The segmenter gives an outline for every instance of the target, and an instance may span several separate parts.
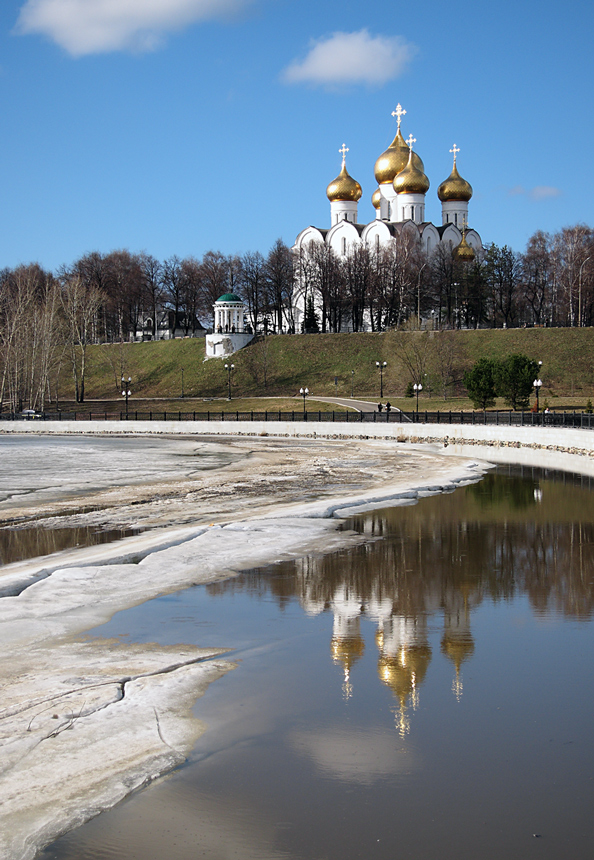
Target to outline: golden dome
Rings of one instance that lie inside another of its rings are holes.
[[[459,175],[456,164],[454,163],[452,171],[449,177],[440,184],[437,194],[441,202],[452,201],[463,201],[467,202],[471,199],[473,192],[471,185]]]
[[[429,180],[425,173],[415,165],[414,158],[414,153],[410,149],[408,162],[405,168],[394,178],[393,183],[394,189],[398,193],[425,194],[430,186]]]
[[[333,662],[341,663],[348,671],[363,654],[365,649],[364,641],[361,635],[342,637],[334,635],[331,642],[331,650]]]
[[[443,638],[441,646],[442,653],[452,660],[458,670],[464,661],[470,658],[474,652],[474,645],[471,635],[458,636],[445,634]]]
[[[452,250],[452,257],[459,262],[472,262],[475,258],[475,253],[471,246],[470,247],[466,241],[466,236],[464,230],[460,244]]]
[[[378,673],[381,681],[402,701],[409,695],[423,682],[431,659],[431,649],[426,645],[416,645],[402,650],[398,655],[381,654],[378,660]]]
[[[326,193],[328,198],[331,202],[338,201],[351,201],[356,202],[362,197],[362,190],[361,185],[348,174],[344,160],[339,176],[328,185]]]
[[[371,200],[372,198],[372,204],[377,211],[380,207],[381,195],[382,197],[381,192],[379,188],[373,193]]]
[[[395,176],[407,166],[409,155],[409,148],[402,136],[399,128],[396,136],[388,148],[377,160],[375,164],[374,172],[376,180],[379,184],[384,184],[393,182]],[[424,171],[424,165],[417,153],[413,153],[413,163],[415,167],[421,171]]]

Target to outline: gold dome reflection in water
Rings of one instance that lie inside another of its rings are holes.
[[[585,622],[594,619],[594,553],[585,553],[582,547],[594,545],[594,494],[588,488],[540,479],[489,474],[478,483],[449,495],[423,499],[415,506],[374,511],[356,518],[357,529],[368,541],[355,549],[286,563],[289,575],[276,580],[264,571],[256,581],[257,588],[268,588],[280,602],[294,596],[309,615],[330,612],[335,616],[328,657],[340,668],[345,698],[357,697],[357,676],[373,665],[379,682],[393,694],[397,732],[408,733],[435,650],[430,647],[441,627],[440,654],[451,665],[451,691],[458,701],[463,694],[463,672],[476,653],[471,614],[485,601],[504,601],[519,593],[525,594],[537,618],[554,613]],[[365,660],[366,624],[373,629],[378,659]],[[243,586],[241,576],[232,582],[208,586],[215,592]],[[443,578],[443,559],[447,559],[447,577]]]

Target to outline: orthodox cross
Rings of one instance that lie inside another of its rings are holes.
[[[397,117],[398,130],[400,130],[402,116],[406,114],[406,112],[399,103],[396,108],[391,115]]]
[[[343,146],[339,149],[339,153],[342,155],[342,165],[344,168],[345,164],[346,154],[349,150],[343,142]]]
[[[406,141],[406,142],[409,147],[409,149],[412,153],[413,144],[417,141],[414,139],[411,133]]]
[[[453,153],[454,159],[454,165],[456,165],[456,159],[457,155],[460,151],[460,149],[454,144],[452,149],[450,149],[450,152]]]

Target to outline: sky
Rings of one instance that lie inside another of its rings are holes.
[[[594,110],[594,7],[587,3],[522,0],[467,4],[428,0],[421,4],[379,0],[126,0],[4,0],[0,8],[0,268],[34,261],[53,271],[92,251],[145,251],[162,260],[173,255],[201,257],[208,249],[230,254],[267,253],[278,237],[290,245],[305,226],[329,227],[331,210],[324,191],[341,169],[341,144],[348,146],[347,169],[363,188],[358,222],[372,220],[373,166],[396,132],[395,107],[403,105],[403,137],[412,134],[431,183],[426,199],[426,219],[441,224],[437,187],[451,173],[453,144],[458,145],[458,171],[474,188],[468,220],[484,240],[522,251],[536,229],[552,232],[577,223],[592,224]]]

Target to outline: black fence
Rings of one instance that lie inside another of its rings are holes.
[[[179,411],[157,412],[122,411],[118,412],[99,411],[95,412],[67,412],[24,414],[0,414],[0,421],[20,421],[24,420],[47,421],[220,421],[228,422],[249,421],[327,422],[336,423],[386,423],[462,425],[543,426],[594,429],[594,414],[586,412],[558,412],[468,411],[421,411],[403,412],[392,408],[392,412],[318,411],[225,411],[183,412]]]

